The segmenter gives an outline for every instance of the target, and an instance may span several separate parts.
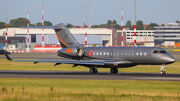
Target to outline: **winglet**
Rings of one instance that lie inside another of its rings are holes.
[[[12,60],[7,54],[5,50],[3,51],[7,59],[8,60],[12,61]]]

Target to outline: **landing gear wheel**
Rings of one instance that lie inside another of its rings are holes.
[[[91,75],[92,74],[94,73],[94,69],[92,67],[90,70]]]
[[[97,68],[90,68],[90,72],[91,74],[96,73],[98,72]]]
[[[165,71],[161,71],[161,74],[164,75],[165,75],[166,72]]]
[[[99,70],[95,69],[94,73],[97,73],[98,71]]]
[[[116,68],[111,68],[110,71],[112,73],[118,73],[118,69]]]

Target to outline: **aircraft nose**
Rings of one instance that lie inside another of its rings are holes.
[[[164,57],[164,59],[163,60],[168,64],[174,63],[176,61],[174,57],[172,56],[167,56],[169,57]]]

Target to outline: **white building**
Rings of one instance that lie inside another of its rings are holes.
[[[165,24],[165,26],[158,26],[154,27],[155,42],[156,46],[158,44],[160,45],[166,41],[171,41],[171,42],[173,41],[175,43],[180,43],[180,23],[169,23]]]
[[[143,45],[145,43],[154,43],[154,30],[136,30],[136,43],[139,44]],[[134,30],[125,30],[123,31],[124,35],[123,33],[124,39],[123,37],[124,41],[124,45],[128,45],[132,44],[130,45],[134,44]],[[121,32],[123,32],[121,30],[117,30],[117,35],[121,36]],[[117,45],[121,45],[121,41],[118,42],[120,43],[117,43]],[[116,45],[114,41],[113,44],[114,45]],[[119,37],[120,39],[119,40],[121,40],[121,37]],[[116,37],[115,35],[114,37]]]

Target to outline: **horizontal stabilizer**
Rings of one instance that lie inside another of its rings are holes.
[[[3,51],[7,59],[8,60],[12,61],[12,60],[7,54],[5,50]]]

